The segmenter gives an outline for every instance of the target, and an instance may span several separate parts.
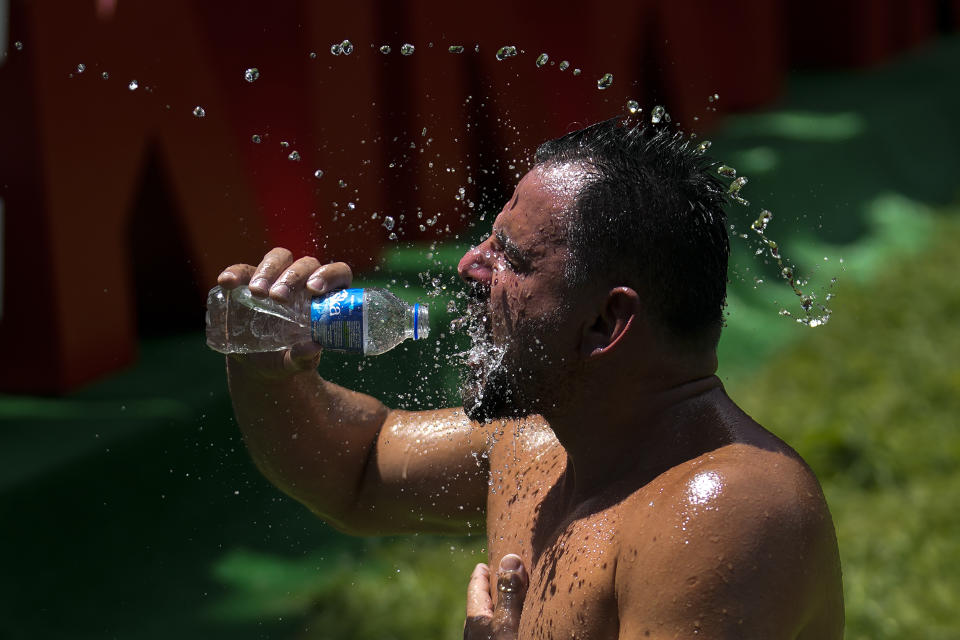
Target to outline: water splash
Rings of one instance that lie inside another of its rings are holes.
[[[767,228],[773,217],[772,213],[764,208],[756,220],[751,224],[751,228],[760,238],[761,242],[769,253],[770,257],[776,260],[780,276],[784,278],[800,301],[800,305],[803,315],[795,318],[797,322],[813,328],[827,324],[833,311],[824,304],[816,302],[815,294],[806,294],[800,287],[805,284],[797,279],[794,268],[785,262],[780,253],[778,244],[766,235]],[[792,313],[784,308],[779,311],[779,315],[787,317],[793,317]],[[833,296],[832,292],[828,292],[825,296],[825,301],[829,301]],[[837,278],[831,278],[831,287],[837,283]],[[765,249],[761,248],[756,253],[761,254]],[[758,280],[758,285],[763,280]]]
[[[414,45],[408,43],[403,45],[402,44],[400,51],[402,55],[407,56],[412,55],[415,51]]]
[[[549,61],[549,55],[545,52],[540,54],[536,60],[535,64],[536,64],[537,68],[541,68],[546,65]]]
[[[656,105],[651,112],[651,124],[658,124],[665,120],[669,122],[665,108],[661,105]]]
[[[252,83],[259,79],[260,75],[258,68],[253,67],[245,70],[244,77],[248,83]]]
[[[734,178],[736,177],[736,169],[732,167],[726,165],[722,165],[717,169],[717,173],[723,177]]]
[[[632,115],[633,115],[641,111],[640,105],[639,105],[638,101],[634,100],[629,100],[626,104],[627,111]]]
[[[205,109],[201,106],[198,105],[193,108],[192,113],[196,118],[204,118],[206,115]]]
[[[697,148],[697,152],[702,155],[706,153],[710,148],[712,146],[712,142],[708,140],[705,140],[699,144]]]
[[[747,184],[748,180],[745,176],[740,176],[731,182],[728,191],[729,197],[742,205],[749,206],[749,202],[740,196],[740,189]]]
[[[614,78],[612,73],[605,73],[602,77],[597,80],[597,88],[600,90],[604,90],[612,86]]]

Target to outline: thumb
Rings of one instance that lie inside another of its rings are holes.
[[[288,372],[298,372],[312,369],[316,370],[322,352],[322,348],[319,344],[312,342],[305,342],[294,345],[284,353],[283,367]]]
[[[525,596],[529,580],[521,559],[517,554],[508,554],[501,560],[497,578],[498,599],[493,614],[493,626],[495,640],[511,640],[516,638]]]

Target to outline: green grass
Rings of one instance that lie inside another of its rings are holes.
[[[852,640],[894,638],[956,638],[960,620],[955,604],[960,588],[960,467],[960,336],[956,322],[960,309],[957,275],[960,271],[960,226],[955,215],[936,222],[936,243],[918,257],[891,262],[867,281],[840,289],[832,322],[822,330],[816,330],[778,354],[754,377],[731,385],[730,392],[751,415],[793,445],[813,467],[822,483],[837,527],[844,572],[847,615],[847,637]]]

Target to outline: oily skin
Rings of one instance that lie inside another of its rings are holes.
[[[510,553],[520,557],[528,582],[517,629],[518,638],[841,638],[843,618],[840,568],[832,520],[815,476],[796,454],[733,404],[715,375],[716,354],[690,352],[670,343],[646,317],[641,296],[629,283],[589,283],[573,289],[565,280],[564,230],[578,168],[537,167],[526,175],[495,221],[491,235],[458,264],[462,278],[488,287],[491,339],[509,345],[518,403],[530,416],[473,423],[458,409],[417,412],[398,411],[320,378],[314,370],[318,349],[298,344],[286,354],[228,359],[228,375],[238,421],[255,462],[276,485],[342,530],[361,534],[473,530],[485,518],[491,568]],[[318,293],[350,285],[350,269],[341,263],[326,265],[276,248],[258,266],[234,265],[221,274],[220,284],[229,288],[249,281],[255,293],[281,299],[305,286]],[[470,603],[486,617],[498,595],[489,570],[479,567],[471,580]],[[487,582],[490,600],[476,595]]]
[[[786,445],[765,431],[732,403],[713,374],[717,363],[713,354],[678,356],[645,321],[637,298],[614,287],[597,298],[580,292],[583,305],[564,305],[570,291],[562,277],[566,255],[560,224],[570,203],[565,189],[552,188],[550,171],[534,170],[518,185],[517,192],[493,224],[494,234],[460,261],[461,277],[490,284],[493,328],[568,308],[543,339],[549,339],[550,368],[563,361],[565,385],[556,394],[536,385],[548,398],[535,405],[541,415],[500,423],[491,451],[487,522],[490,559],[518,553],[531,576],[519,629],[520,638],[710,637],[829,638],[842,635],[842,592],[833,526],[817,482],[802,460]],[[522,270],[503,264],[505,248],[496,236],[505,228],[513,244],[533,255]],[[528,359],[525,369],[537,369]]]

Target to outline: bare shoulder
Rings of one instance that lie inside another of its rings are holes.
[[[519,469],[528,466],[542,457],[545,452],[555,450],[562,451],[560,444],[550,426],[542,416],[533,415],[525,418],[495,421],[486,426],[488,441],[488,450],[494,467],[501,465],[508,469]]]
[[[838,638],[843,634],[842,592],[835,534],[829,510],[814,474],[798,455],[773,436],[726,445],[668,470],[637,494],[624,516],[616,583],[622,625],[630,626],[636,637],[670,637],[698,633],[701,637]]]

